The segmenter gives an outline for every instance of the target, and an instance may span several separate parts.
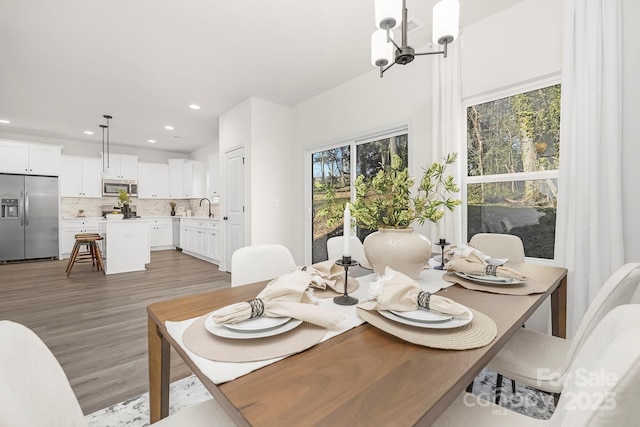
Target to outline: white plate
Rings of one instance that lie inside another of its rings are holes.
[[[443,322],[423,322],[415,321],[402,317],[396,315],[386,310],[379,310],[378,312],[384,317],[396,322],[411,326],[422,328],[437,329],[449,329],[463,326],[471,322],[473,316],[470,310],[468,312],[468,317],[462,318],[454,317],[452,320]]]
[[[252,319],[248,319],[234,324],[223,324],[227,328],[239,332],[256,332],[271,329],[282,325],[291,320],[291,317],[276,317],[278,318],[264,316],[260,316]]]
[[[444,322],[453,319],[453,315],[447,315],[421,308],[413,311],[404,311],[388,310],[397,316],[405,318],[411,320],[419,322]]]
[[[501,277],[497,276],[479,275],[468,274],[460,272],[455,272],[456,275],[463,278],[482,283],[486,284],[499,285],[514,285],[523,283],[526,281],[512,278]]]
[[[208,316],[205,322],[205,326],[208,331],[214,335],[225,338],[236,339],[252,339],[268,337],[278,335],[292,330],[301,324],[303,321],[296,319],[292,319],[283,325],[270,329],[259,331],[250,331],[240,332],[231,330],[222,325],[216,324],[213,320],[212,316]]]

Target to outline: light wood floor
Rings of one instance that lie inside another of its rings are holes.
[[[34,330],[52,350],[65,371],[83,410],[87,414],[148,391],[147,358],[147,326],[146,307],[153,302],[230,286],[230,274],[219,271],[215,265],[175,251],[152,251],[151,262],[143,272],[125,273],[106,276],[92,269],[91,264],[76,264],[69,278],[65,274],[67,260],[0,265],[0,318],[19,322]],[[172,353],[172,381],[185,377],[191,373],[177,355]]]

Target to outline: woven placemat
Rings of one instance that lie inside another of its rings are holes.
[[[524,283],[513,285],[496,285],[484,284],[465,279],[451,272],[448,272],[443,275],[443,279],[448,282],[458,284],[467,289],[507,295],[525,295],[543,293],[547,290],[546,286],[532,278],[528,278]]]
[[[360,308],[356,311],[360,317],[372,325],[403,340],[416,344],[433,348],[453,350],[464,350],[482,347],[492,342],[497,334],[497,327],[494,321],[483,313],[470,309],[473,313],[473,320],[466,325],[457,328],[445,329],[432,329],[415,327],[395,322],[382,316],[376,311],[369,311]]]
[[[299,326],[292,330],[282,334],[264,338],[246,339],[234,339],[219,337],[210,333],[205,327],[205,320],[211,313],[199,318],[186,329],[183,336],[184,345],[191,351],[200,356],[210,360],[225,362],[249,362],[266,360],[278,357],[282,357],[301,352],[320,342],[327,332],[327,329],[310,323],[304,322]]]

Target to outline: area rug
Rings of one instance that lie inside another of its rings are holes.
[[[148,392],[86,416],[89,427],[144,427],[149,426],[149,407]],[[505,377],[503,384],[500,405],[508,409],[539,419],[549,419],[555,409],[552,396],[538,391],[522,384],[516,383],[516,393],[512,394],[511,381]],[[211,398],[208,392],[195,376],[190,376],[184,379],[172,383],[170,387],[170,414],[178,411],[183,408],[196,404]],[[477,395],[487,400],[493,401],[495,396],[496,374],[490,370],[485,369],[474,380],[473,394]]]

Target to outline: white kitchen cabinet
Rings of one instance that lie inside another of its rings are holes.
[[[111,153],[109,156],[109,165],[112,173],[105,175],[105,179],[113,179],[132,180],[134,181],[138,179],[138,156]],[[106,166],[106,159],[105,164]]]
[[[60,253],[59,258],[62,259],[69,258],[74,245],[75,245],[75,235],[81,233],[100,233],[99,221],[103,218],[84,218],[82,219],[62,219],[60,222]],[[102,241],[97,242],[104,255]]]
[[[143,199],[155,198],[168,199],[170,196],[170,190],[169,165],[164,164],[144,163],[138,163],[138,198]]]
[[[220,229],[219,220],[187,219],[181,219],[180,236],[180,246],[183,252],[207,261],[216,263],[220,261],[219,237]]]
[[[183,183],[183,169],[182,165],[184,160],[182,159],[168,159],[169,167],[169,198],[184,198]]]
[[[58,176],[60,172],[60,167],[61,147],[59,146],[44,144],[33,144],[14,141],[0,140],[0,172],[36,175]]]
[[[100,158],[95,158],[71,156],[62,155],[61,160],[60,185],[60,197],[69,197],[102,198],[101,183],[101,178],[102,162]]]
[[[170,193],[170,198],[201,198],[206,197],[206,188],[207,176],[204,162],[185,159],[169,159]]]
[[[150,246],[152,250],[172,248],[173,239],[172,218],[162,218],[158,219],[149,219],[149,234]]]
[[[209,157],[209,184],[208,195],[212,197],[216,197],[220,196],[220,160],[219,154],[214,154]]]

